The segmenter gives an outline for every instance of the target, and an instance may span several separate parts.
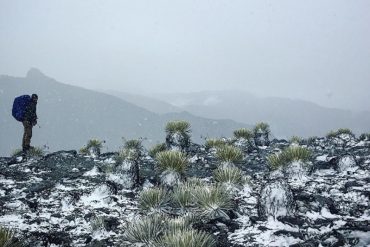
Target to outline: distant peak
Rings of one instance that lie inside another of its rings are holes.
[[[42,73],[39,69],[35,68],[31,68],[27,73],[26,77],[29,78],[35,78],[46,77],[45,74]]]

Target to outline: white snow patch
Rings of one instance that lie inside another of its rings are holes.
[[[161,177],[160,178],[162,183],[169,186],[173,186],[174,185],[180,181],[180,176],[177,172],[173,171],[164,171],[161,175]]]
[[[106,185],[100,185],[91,192],[90,194],[81,196],[80,201],[82,204],[96,208],[109,207],[109,204],[111,204],[110,195],[111,193],[108,186]]]
[[[99,175],[99,174],[98,170],[96,166],[94,166],[91,170],[84,173],[83,176],[95,176]]]
[[[316,157],[316,160],[319,161],[327,161],[327,159],[328,155],[326,154],[324,155],[323,155]]]

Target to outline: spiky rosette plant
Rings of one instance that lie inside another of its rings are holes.
[[[118,161],[119,162],[126,159],[131,160],[138,160],[142,155],[143,146],[142,145],[141,140],[133,139],[125,142],[123,149],[119,152]]]
[[[210,186],[199,188],[196,192],[194,196],[196,203],[197,211],[202,218],[206,221],[216,219],[218,218],[229,219],[228,211],[234,209],[234,204],[232,200],[232,197],[228,191],[222,186],[214,185],[216,186]]]
[[[167,232],[175,232],[175,231],[191,229],[191,225],[194,220],[194,216],[190,214],[185,214],[185,215],[167,219],[166,226]]]
[[[267,146],[270,144],[269,137],[271,130],[270,132],[270,128],[268,124],[263,122],[259,122],[261,123],[257,123],[253,129],[253,133],[254,141],[257,146]]]
[[[311,153],[307,148],[291,146],[283,150],[281,153],[277,154],[270,155],[267,159],[271,169],[275,170],[281,167],[288,165],[294,161],[299,161],[306,162],[310,161],[312,156]]]
[[[219,148],[229,143],[226,141],[228,140],[222,139],[210,138],[212,139],[207,139],[205,143],[205,148],[208,150],[212,148]]]
[[[243,181],[242,176],[242,172],[239,168],[235,167],[220,167],[214,171],[213,178],[214,178],[216,182],[226,184],[236,185],[240,185],[242,182]]]
[[[179,151],[164,151],[162,152],[161,152],[156,155],[156,159],[158,163],[158,167],[161,174],[161,178],[162,182],[163,183],[167,185],[172,186],[180,181],[181,177],[185,174],[186,167],[187,169],[188,162],[187,158],[185,154]]]
[[[303,139],[300,137],[296,136],[292,136],[289,141],[290,143],[294,145],[298,145],[302,143]]]
[[[242,138],[248,140],[252,139],[253,137],[253,132],[250,130],[245,128],[241,128],[239,129],[238,129],[233,132],[234,136],[236,139],[240,139]]]
[[[325,136],[329,139],[339,137],[342,135],[349,135],[350,137],[354,137],[354,135],[352,131],[350,129],[346,128],[341,128],[335,131],[331,131]]]
[[[138,220],[136,220],[128,224],[126,229],[123,235],[123,240],[132,244],[138,244],[141,246],[156,247],[161,237],[164,233],[166,229],[166,224],[164,215],[151,215]]]
[[[22,240],[19,240],[15,237],[15,233],[13,231],[6,228],[4,228],[0,226],[0,246],[3,247],[20,247],[24,246],[24,244]]]
[[[158,153],[164,151],[166,151],[167,147],[165,143],[159,143],[161,144],[157,144],[152,147],[149,151],[149,155],[153,158],[155,158]]]
[[[247,152],[252,151],[254,145],[253,144],[253,138],[254,136],[253,131],[250,130],[245,128],[240,128],[242,129],[235,130],[233,134],[234,134],[234,138],[233,142],[235,146],[239,148],[243,151]]]
[[[101,152],[101,148],[103,147],[103,141],[101,141],[97,139],[90,139],[85,147],[84,147],[80,149],[80,153],[84,155],[99,156]]]
[[[139,196],[138,203],[139,207],[142,212],[151,213],[165,212],[168,210],[170,202],[170,197],[167,191],[161,188],[151,188],[141,192]]]
[[[180,230],[168,232],[160,239],[160,243],[159,246],[164,247],[212,247],[216,246],[216,242],[212,235],[204,232],[192,229],[182,229]]]
[[[225,145],[217,149],[216,154],[217,159],[219,160],[222,166],[229,166],[241,162],[243,159],[243,155],[242,151],[238,148],[234,147],[230,145]]]
[[[43,157],[45,155],[45,151],[42,148],[38,147],[32,147],[27,151],[25,152],[21,149],[17,149],[13,151],[11,156],[13,157],[17,157],[22,155],[26,155],[28,157],[34,158]]]
[[[180,208],[181,212],[186,212],[188,208],[190,208],[194,206],[194,194],[196,189],[196,185],[180,184],[173,189],[173,192],[171,196],[171,200],[174,206],[178,208]]]
[[[169,149],[179,149],[185,151],[187,151],[190,146],[190,132],[191,132],[189,123],[185,121],[180,120],[178,121],[172,121],[168,122],[165,128],[166,136],[166,144]]]

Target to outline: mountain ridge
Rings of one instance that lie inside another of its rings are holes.
[[[193,116],[189,114],[181,113],[171,114],[163,116],[152,112],[121,99],[107,94],[62,83],[45,75],[37,69],[31,69],[26,77],[0,76],[0,93],[1,97],[0,112],[0,123],[2,127],[0,131],[0,153],[4,155],[21,146],[21,140],[23,132],[22,124],[12,118],[11,111],[13,100],[17,95],[37,93],[40,97],[37,109],[39,120],[39,127],[35,126],[31,145],[44,146],[51,151],[69,148],[79,149],[91,138],[97,138],[106,141],[106,150],[116,150],[123,145],[122,139],[146,138],[143,144],[148,146],[165,140],[164,127],[167,121],[182,119],[190,122],[193,130],[193,139],[198,142],[202,141],[203,130],[209,128],[207,132],[209,136],[216,137],[220,135],[230,135],[234,129],[247,126],[247,125],[228,120],[218,120],[216,126],[213,120]]]

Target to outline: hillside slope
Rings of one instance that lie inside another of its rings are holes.
[[[69,148],[78,149],[84,145],[90,138],[98,138],[106,141],[104,151],[116,150],[123,144],[122,137],[127,139],[144,137],[148,139],[143,144],[148,146],[164,140],[164,127],[167,121],[181,119],[189,121],[192,127],[193,139],[201,143],[201,135],[216,136],[230,135],[234,129],[247,126],[230,120],[212,120],[194,116],[185,112],[161,115],[157,114],[113,96],[61,83],[44,75],[36,69],[31,69],[24,78],[5,76],[0,76],[0,155],[8,155],[13,150],[20,147],[23,130],[23,125],[12,118],[11,111],[13,100],[17,95],[37,93],[40,97],[37,109],[40,125],[35,127],[31,145],[44,146],[50,151]]]

